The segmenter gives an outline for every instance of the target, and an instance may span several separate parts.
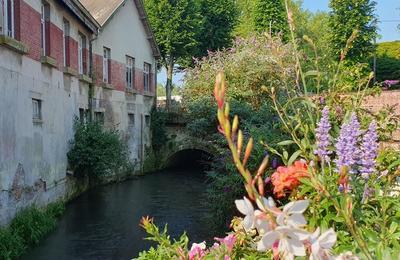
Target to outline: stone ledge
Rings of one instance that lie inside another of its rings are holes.
[[[112,84],[107,83],[103,82],[104,83],[100,83],[100,87],[107,89],[115,90],[114,89],[114,88]]]
[[[130,88],[125,88],[125,92],[127,93],[134,94],[139,94],[139,93],[136,89]]]
[[[53,58],[49,56],[42,56],[40,61],[41,61],[42,64],[45,65],[55,68],[57,68],[57,61]]]
[[[148,91],[144,91],[143,94],[143,96],[151,97],[155,97],[155,93],[152,93]]]
[[[78,74],[77,71],[68,66],[66,68],[65,66],[63,70],[64,74],[66,74],[71,76],[75,76],[75,78]]]
[[[79,80],[86,83],[90,84],[94,81],[91,80],[93,79],[88,76],[84,74],[80,74],[79,76]]]
[[[18,53],[22,54],[26,54],[29,52],[29,48],[26,45],[19,41],[15,39],[4,35],[0,35],[0,45],[2,45]]]
[[[33,118],[33,123],[39,125],[43,124],[43,120],[41,119],[36,119],[38,118],[34,119]]]

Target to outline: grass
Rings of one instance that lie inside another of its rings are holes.
[[[25,253],[27,249],[38,244],[44,237],[56,227],[58,218],[63,214],[65,208],[63,202],[58,202],[47,205],[49,206],[41,209],[33,206],[22,211],[17,214],[8,227],[0,228],[0,260],[6,260],[17,259]]]

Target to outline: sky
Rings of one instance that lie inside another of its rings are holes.
[[[380,21],[379,25],[379,33],[381,36],[381,38],[377,40],[378,42],[389,41],[400,40],[400,33],[397,29],[397,25],[400,24],[400,0],[375,0],[377,3],[377,14]],[[303,0],[303,4],[304,8],[309,10],[313,12],[320,10],[321,11],[329,11],[328,4],[329,0]]]
[[[397,25],[400,24],[400,0],[375,0],[377,3],[376,11],[378,16],[379,21],[379,34],[382,36],[376,41],[380,42],[400,40],[400,32],[397,28]],[[329,0],[303,0],[303,7],[313,12],[320,11],[329,11],[329,5],[328,7]],[[158,82],[165,85],[166,79],[166,74],[164,69],[158,73]],[[173,82],[177,85],[182,85],[183,74],[175,74]]]

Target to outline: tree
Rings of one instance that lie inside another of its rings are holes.
[[[195,0],[146,0],[144,2],[148,17],[161,53],[161,65],[165,67],[167,74],[166,90],[167,98],[167,109],[171,102],[172,82],[175,65],[178,64],[184,67],[192,62],[192,57],[198,53],[199,42],[198,37],[202,24],[199,5]]]
[[[237,36],[245,37],[249,36],[249,34],[253,33],[255,29],[254,22],[254,18],[255,0],[237,0],[236,4],[238,9],[238,22],[236,27],[233,33]]]
[[[238,9],[235,0],[200,0],[201,12],[203,19],[203,27],[199,37],[200,46],[199,47],[199,56],[206,56],[208,51],[214,51],[231,46],[233,38],[233,32],[238,20]]]
[[[283,0],[256,0],[254,11],[254,20],[255,30],[261,32],[266,31],[270,33],[271,35],[275,35],[282,34],[283,37],[287,36],[288,30],[288,23],[286,11],[285,6]]]
[[[358,31],[351,43],[351,46],[348,50],[346,58],[351,62],[367,62],[369,58],[375,49],[374,39],[377,37],[377,30],[375,10],[376,2],[369,0],[330,0],[330,6],[332,10],[330,14],[330,22],[331,32],[330,39],[333,55],[339,58],[343,49],[345,49],[348,40],[356,29]]]

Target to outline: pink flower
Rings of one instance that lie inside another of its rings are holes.
[[[193,243],[191,248],[189,252],[189,260],[200,260],[204,258],[205,254],[206,245],[205,242],[204,242],[197,244],[198,243]]]
[[[230,234],[224,238],[213,238],[218,241],[222,244],[224,244],[227,248],[229,253],[230,252],[231,252],[237,240],[236,236],[234,234]]]

